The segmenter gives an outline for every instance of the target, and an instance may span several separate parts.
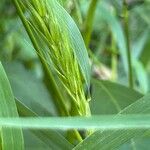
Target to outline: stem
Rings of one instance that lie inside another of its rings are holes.
[[[90,7],[89,5],[88,11],[84,25],[83,36],[85,43],[86,47],[90,46],[89,45],[90,40],[92,31],[93,24],[95,11],[96,9],[96,7],[98,0],[91,0]]]
[[[76,13],[79,25],[81,25],[83,21],[82,18],[81,12],[79,6],[79,1],[77,0],[73,0],[74,6],[75,4]]]
[[[133,89],[134,85],[133,80],[132,63],[131,54],[130,46],[129,31],[129,17],[128,6],[126,0],[124,0],[123,3],[123,7],[124,23],[124,28],[126,40],[127,46],[127,51],[128,67],[128,77],[129,87]],[[131,140],[131,146],[133,150],[135,150],[134,140],[132,138]]]
[[[127,59],[128,63],[128,73],[129,87],[132,88],[133,88],[134,84],[133,79],[132,64],[131,51],[130,46],[129,31],[129,14],[127,4],[125,0],[124,0],[123,7],[124,22],[124,30],[126,39],[127,47],[127,57],[128,61]]]
[[[111,77],[114,82],[117,78],[117,57],[116,46],[115,39],[114,39],[112,34],[111,42],[111,46],[112,56],[111,61],[112,73],[112,77]]]

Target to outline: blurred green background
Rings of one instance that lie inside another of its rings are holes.
[[[110,80],[121,83],[127,86],[127,68],[125,47],[126,43],[123,29],[122,4],[122,0],[100,0],[97,5],[95,14],[94,19],[92,31],[92,36],[89,44],[91,60],[93,65],[93,76],[97,78],[105,79]],[[34,75],[39,79],[42,75],[40,65],[35,52],[29,39],[25,32],[13,6],[12,5],[10,0],[1,0],[0,7],[0,60],[2,61],[14,71],[19,66],[26,72],[34,72]],[[128,0],[129,17],[130,37],[130,46],[132,57],[132,61],[134,77],[134,84],[137,90],[143,93],[148,92],[150,87],[149,81],[150,75],[150,63],[149,59],[150,53],[150,38],[149,34],[150,14],[150,4],[149,0]],[[66,9],[71,15],[74,19],[83,35],[84,33],[84,25],[90,0],[60,0],[63,5]]]

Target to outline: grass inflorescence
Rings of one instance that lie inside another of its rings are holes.
[[[90,96],[87,97],[85,93],[88,89],[85,76],[84,75],[81,67],[79,63],[75,52],[73,43],[69,32],[67,26],[67,22],[65,22],[65,14],[61,13],[61,7],[57,1],[51,0],[52,1],[47,0],[41,1],[37,0],[25,1],[18,0],[14,0],[17,9],[21,19],[37,53],[41,61],[43,68],[45,71],[48,79],[46,84],[50,87],[50,91],[53,97],[53,100],[57,107],[58,111],[61,116],[91,116],[90,110],[89,103]],[[80,139],[78,134],[75,130],[75,135]],[[51,84],[53,85],[51,88]],[[55,96],[58,95],[58,97]]]
[[[29,23],[31,27],[37,33],[38,37],[38,38],[42,39],[44,38],[45,43],[44,58],[48,63],[49,61],[51,65],[57,73],[57,76],[59,80],[62,84],[70,98],[71,101],[69,102],[71,107],[70,110],[70,115],[78,115],[82,116],[82,115],[86,116],[90,114],[88,106],[88,103],[85,96],[84,84],[84,80],[81,72],[75,55],[73,51],[73,46],[70,40],[67,29],[65,25],[65,22],[63,22],[63,18],[60,18],[56,12],[55,12],[57,8],[56,9],[55,3],[57,2],[52,1],[50,2],[46,0],[41,3],[38,2],[40,1],[32,1],[32,3],[27,2],[26,5],[25,5],[29,13]],[[62,16],[60,17],[64,17],[66,16]]]

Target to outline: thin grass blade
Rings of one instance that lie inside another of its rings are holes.
[[[10,85],[3,67],[1,63],[0,64],[0,116],[3,117],[9,118],[14,117],[18,117],[18,114],[14,98]],[[1,144],[1,148],[4,150],[23,150],[24,148],[24,143],[22,131],[20,128],[16,129],[10,128],[12,127],[8,128],[4,126],[0,128]]]

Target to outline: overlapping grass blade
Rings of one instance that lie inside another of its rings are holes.
[[[118,116],[121,114],[125,114],[148,113],[150,109],[149,106],[149,100],[150,96],[148,93],[148,95],[139,100],[126,108],[116,117],[115,115],[112,116],[107,118],[106,116],[102,117],[98,117],[99,119],[94,118],[96,117],[90,118],[59,118],[36,118],[16,119],[18,118],[12,119],[1,119],[1,125],[6,125],[10,126],[19,127],[21,126],[27,128],[58,128],[64,129],[81,128],[91,128],[112,129],[123,129],[125,130],[120,130],[102,131],[97,131],[86,139],[80,145],[76,147],[76,149],[85,148],[93,149],[100,146],[103,149],[109,149],[118,147],[118,146],[132,138],[136,136],[144,136],[147,131],[147,127],[149,130],[149,120],[147,119],[150,115],[130,115],[122,117],[123,116]],[[107,141],[112,140],[108,143],[110,144],[105,145],[106,139]],[[61,124],[60,125],[55,122],[61,122]],[[140,128],[140,130],[135,130],[135,128]],[[123,140],[120,140],[120,138],[117,138],[121,136]],[[115,145],[114,143],[115,140]]]
[[[140,93],[132,89],[130,89],[122,85],[108,81],[94,80],[92,80],[93,91],[92,96],[91,107],[91,111],[95,114],[116,114],[121,110],[133,103],[138,99],[140,99],[143,95]],[[130,146],[132,142],[133,144],[133,139],[130,143]],[[129,94],[126,94],[127,93]],[[135,145],[135,142],[134,143]]]
[[[0,116],[3,117],[9,118],[14,117],[18,117],[18,114],[14,98],[10,85],[5,72],[1,63],[0,64]],[[23,150],[24,148],[24,142],[23,137],[22,130],[18,128],[19,129],[8,128],[4,126],[0,128],[1,143],[0,144],[2,149],[5,150]]]
[[[135,132],[135,127],[131,128],[133,129],[127,130],[119,130],[113,131],[115,130],[109,131],[97,131],[90,136],[77,146],[75,149],[79,149],[86,148],[91,150],[96,148],[99,147],[103,150],[106,150],[118,148],[120,146],[124,143],[135,137],[142,137],[150,133],[146,130],[140,131],[142,130],[136,130]],[[120,112],[117,116],[121,115],[122,114],[128,114],[132,116],[132,114],[137,114],[142,116],[143,114],[143,119],[145,114],[149,114],[150,112],[150,94],[147,94],[147,95],[138,100],[127,107]],[[121,121],[119,125],[118,123],[118,127],[121,123]],[[116,127],[117,129],[117,125],[116,123]],[[137,125],[139,125],[138,122]],[[127,125],[130,126],[130,124]],[[127,119],[126,121],[128,122]]]
[[[61,150],[61,149],[68,150],[73,148],[72,144],[67,141],[62,135],[57,132],[53,130],[34,130],[34,127],[32,131],[31,129],[30,131],[41,140],[47,145],[51,148]],[[16,103],[19,115],[23,117],[38,117],[38,115],[18,100],[16,98]]]

